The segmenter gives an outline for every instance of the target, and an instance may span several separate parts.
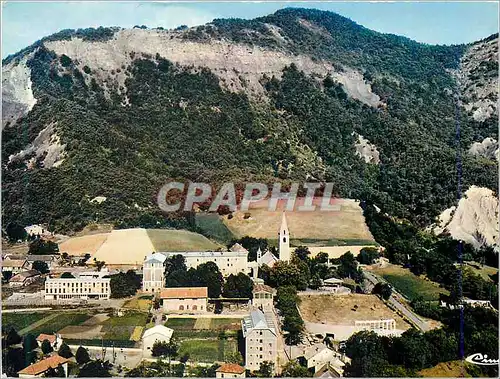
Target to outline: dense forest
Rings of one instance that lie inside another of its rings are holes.
[[[334,13],[302,9],[286,9],[269,16],[253,20],[216,20],[204,26],[180,31],[187,40],[224,39],[308,56],[337,65],[359,69],[387,107],[373,108],[349,97],[342,85],[328,77],[320,82],[292,65],[284,67],[282,76],[260,78],[269,102],[256,102],[244,92],[230,92],[222,88],[218,77],[208,69],[182,67],[160,57],[135,55],[131,65],[115,68],[126,72],[125,95],[106,89],[94,79],[91,67],[81,68],[66,55],[58,56],[44,47],[43,41],[76,37],[94,41],[110,40],[117,29],[106,28],[63,31],[40,41],[28,50],[34,54],[28,61],[36,104],[28,114],[3,130],[2,160],[4,224],[15,223],[22,225],[45,223],[54,231],[78,230],[92,222],[111,222],[117,227],[166,227],[195,228],[192,215],[185,213],[163,215],[156,205],[156,194],[161,185],[170,180],[208,182],[216,186],[228,181],[243,183],[251,181],[282,182],[310,180],[335,183],[335,195],[369,201],[392,215],[410,220],[418,227],[428,225],[440,212],[453,204],[456,198],[456,153],[461,150],[464,189],[473,184],[498,190],[496,161],[467,155],[470,144],[492,134],[492,122],[477,123],[463,108],[458,108],[453,95],[457,87],[450,70],[456,69],[466,46],[429,46],[401,37],[374,32]],[[21,160],[8,158],[28,146],[47,125],[53,125],[65,148],[64,162],[58,167],[43,168],[43,157],[38,157],[32,169],[26,170],[26,162],[33,154]],[[354,152],[355,133],[361,134],[379,148],[381,161],[379,165],[367,163]],[[279,29],[286,42],[278,43],[269,24]],[[461,126],[460,146],[455,139],[457,119]],[[107,200],[99,204],[89,202],[94,196],[104,196]],[[19,58],[22,51],[3,62]]]

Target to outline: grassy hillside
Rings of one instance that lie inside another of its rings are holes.
[[[157,252],[176,251],[212,251],[221,247],[221,246],[211,241],[202,235],[184,230],[147,229],[147,233]]]

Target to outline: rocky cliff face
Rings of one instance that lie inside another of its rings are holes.
[[[460,62],[459,79],[462,103],[466,111],[470,112],[474,120],[481,122],[493,117],[498,117],[498,36],[493,36],[468,47]]]
[[[180,30],[99,28],[63,32],[47,37],[3,61],[3,142],[4,214],[7,220],[27,225],[52,222],[54,230],[77,229],[96,219],[122,226],[185,226],[190,219],[181,214],[166,220],[154,204],[157,189],[168,179],[206,181],[216,184],[226,181],[333,181],[337,195],[371,200],[386,212],[427,225],[443,210],[455,204],[455,108],[452,93],[457,91],[457,72],[463,100],[462,136],[471,154],[464,154],[464,184],[496,189],[495,168],[491,162],[498,137],[492,123],[496,110],[493,88],[496,81],[493,68],[497,60],[494,37],[470,46],[425,46],[402,37],[377,33],[333,13],[313,10],[288,9],[254,20],[216,20],[204,26]],[[103,203],[91,202],[97,195],[107,198]]]

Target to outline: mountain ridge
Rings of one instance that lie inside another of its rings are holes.
[[[57,230],[78,229],[97,219],[120,226],[190,226],[187,215],[162,215],[153,203],[157,189],[167,180],[206,180],[217,185],[228,180],[292,181],[309,179],[335,182],[337,195],[372,201],[391,213],[426,225],[455,202],[455,104],[450,94],[457,90],[453,71],[459,70],[466,47],[425,46],[404,37],[381,35],[330,12],[291,9],[253,20],[218,20],[203,26],[179,30],[98,28],[56,33],[4,61],[6,75],[3,109],[13,109],[13,116],[6,120],[3,132],[4,215],[7,221],[28,224],[47,223]],[[464,186],[477,185],[496,189],[494,159],[466,153],[471,145],[487,138],[498,139],[493,115],[499,111],[491,108],[486,119],[473,119],[474,105],[469,110],[462,108],[462,148],[464,152]],[[377,160],[367,159],[359,149],[359,141],[369,141],[370,150],[379,152]],[[88,201],[97,196],[107,197],[107,201],[97,205]],[[480,70],[480,80],[493,72]]]

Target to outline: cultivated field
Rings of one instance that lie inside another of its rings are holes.
[[[131,299],[126,301],[123,306],[125,308],[129,309],[133,309],[145,311],[149,311],[151,307],[153,301],[153,297],[151,296],[144,295],[137,298],[137,297]]]
[[[425,300],[434,301],[439,299],[439,293],[447,294],[449,293],[446,289],[440,288],[438,284],[427,279],[422,276],[419,277],[415,275],[409,270],[397,265],[389,264],[383,268],[378,267],[368,268],[372,271],[383,278],[388,282],[399,292],[411,300],[421,296]]]
[[[305,295],[301,296],[300,312],[305,321],[315,323],[322,323],[336,325],[354,325],[354,321],[386,319],[394,319],[398,329],[405,330],[410,327],[404,320],[388,307],[375,295],[356,294],[344,295],[346,296],[326,295],[315,296]]]
[[[100,261],[103,261],[112,266],[127,266],[136,267],[141,266],[145,256],[154,252],[165,251],[209,251],[222,247],[202,235],[184,230],[150,229],[133,228],[133,229],[114,230],[108,233],[93,233],[91,230],[89,235],[78,236],[69,238],[59,243],[60,252],[66,252],[70,255],[82,255],[88,253],[92,256],[90,260],[92,262],[94,258]]]
[[[61,253],[65,252],[71,255],[84,255],[88,253],[94,255],[106,240],[110,233],[100,233],[98,234],[93,234],[77,237],[70,238],[64,241],[59,243],[59,250]]]
[[[340,207],[339,210],[329,211],[322,211],[318,209],[309,212],[287,211],[286,216],[291,237],[294,244],[318,245],[334,245],[350,243],[361,241],[365,243],[374,241],[365,222],[363,214],[358,202],[348,199],[336,199],[333,204]],[[277,210],[273,212],[268,211],[268,202],[252,203],[248,212],[237,211],[233,213],[233,217],[223,216],[223,222],[235,237],[251,236],[258,238],[277,239],[277,234],[281,225],[284,204],[278,205]],[[298,199],[296,205],[302,203],[304,199]],[[315,203],[320,204],[319,198]]]
[[[184,230],[151,229],[147,229],[147,234],[151,241],[154,247],[154,251],[161,252],[174,251],[210,251],[221,247],[202,235]]]
[[[96,314],[86,311],[76,312],[44,312],[28,314],[29,313],[10,313],[2,315],[2,321],[3,325],[12,326],[23,335],[30,333],[36,336],[41,333],[50,334],[59,333],[66,340],[68,344],[79,344],[100,346],[102,342],[103,344],[127,347],[133,347],[137,341],[139,341],[146,326],[147,316],[146,312],[128,311],[121,317],[115,316],[110,316],[105,313],[100,313]]]
[[[215,361],[224,361],[224,356],[229,353],[237,351],[237,338],[238,331],[241,327],[241,319],[227,318],[203,318],[169,318],[165,324],[168,327],[174,329],[174,336],[180,340],[179,355],[189,354],[191,360],[213,363]]]
[[[213,363],[216,361],[223,362],[226,355],[237,351],[237,344],[236,340],[224,339],[190,339],[181,341],[179,348],[179,356],[186,354],[188,354],[191,361],[198,361],[202,362]]]
[[[23,312],[21,313],[2,313],[2,327],[8,330],[12,327],[18,332],[23,329],[40,320],[41,320],[48,315],[44,313],[31,313]]]

